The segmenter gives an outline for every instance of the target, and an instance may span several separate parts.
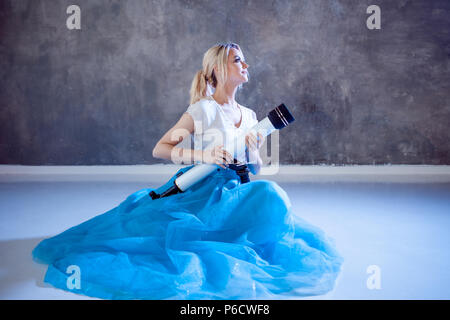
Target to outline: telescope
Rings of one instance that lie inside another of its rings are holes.
[[[180,172],[176,179],[173,181],[173,185],[159,195],[154,191],[150,191],[149,195],[153,200],[184,192],[193,185],[205,178],[213,172],[219,167],[217,164],[199,164],[184,172]],[[264,137],[270,135],[273,131],[282,129],[295,120],[294,118],[288,109],[284,104],[280,104],[280,105],[268,113],[267,117],[266,117],[255,125],[241,136],[239,140],[243,141],[246,135],[251,132],[255,133],[256,137],[259,132]],[[229,152],[234,156],[235,152]]]

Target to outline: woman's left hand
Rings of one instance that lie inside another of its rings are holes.
[[[245,143],[249,151],[254,151],[259,149],[263,144],[265,140],[264,136],[262,134],[258,132],[256,137],[252,132],[249,132],[245,137]]]

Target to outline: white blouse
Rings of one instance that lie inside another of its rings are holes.
[[[255,112],[247,107],[240,106],[242,118],[238,128],[234,125],[233,121],[227,116],[220,105],[214,100],[212,96],[208,96],[189,106],[186,111],[194,119],[194,131],[193,135],[194,141],[194,150],[208,150],[213,148],[217,145],[223,145],[226,150],[233,154],[238,161],[246,163],[248,162],[245,156],[245,149],[244,134],[258,122]]]

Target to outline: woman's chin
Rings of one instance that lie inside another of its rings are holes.
[[[245,77],[241,77],[238,79],[236,79],[232,82],[234,82],[236,86],[238,86],[244,83],[248,82],[248,78],[244,76]]]

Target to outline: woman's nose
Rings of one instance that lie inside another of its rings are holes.
[[[246,62],[242,62],[243,64],[243,68],[245,68],[245,69],[249,67],[249,66]]]

